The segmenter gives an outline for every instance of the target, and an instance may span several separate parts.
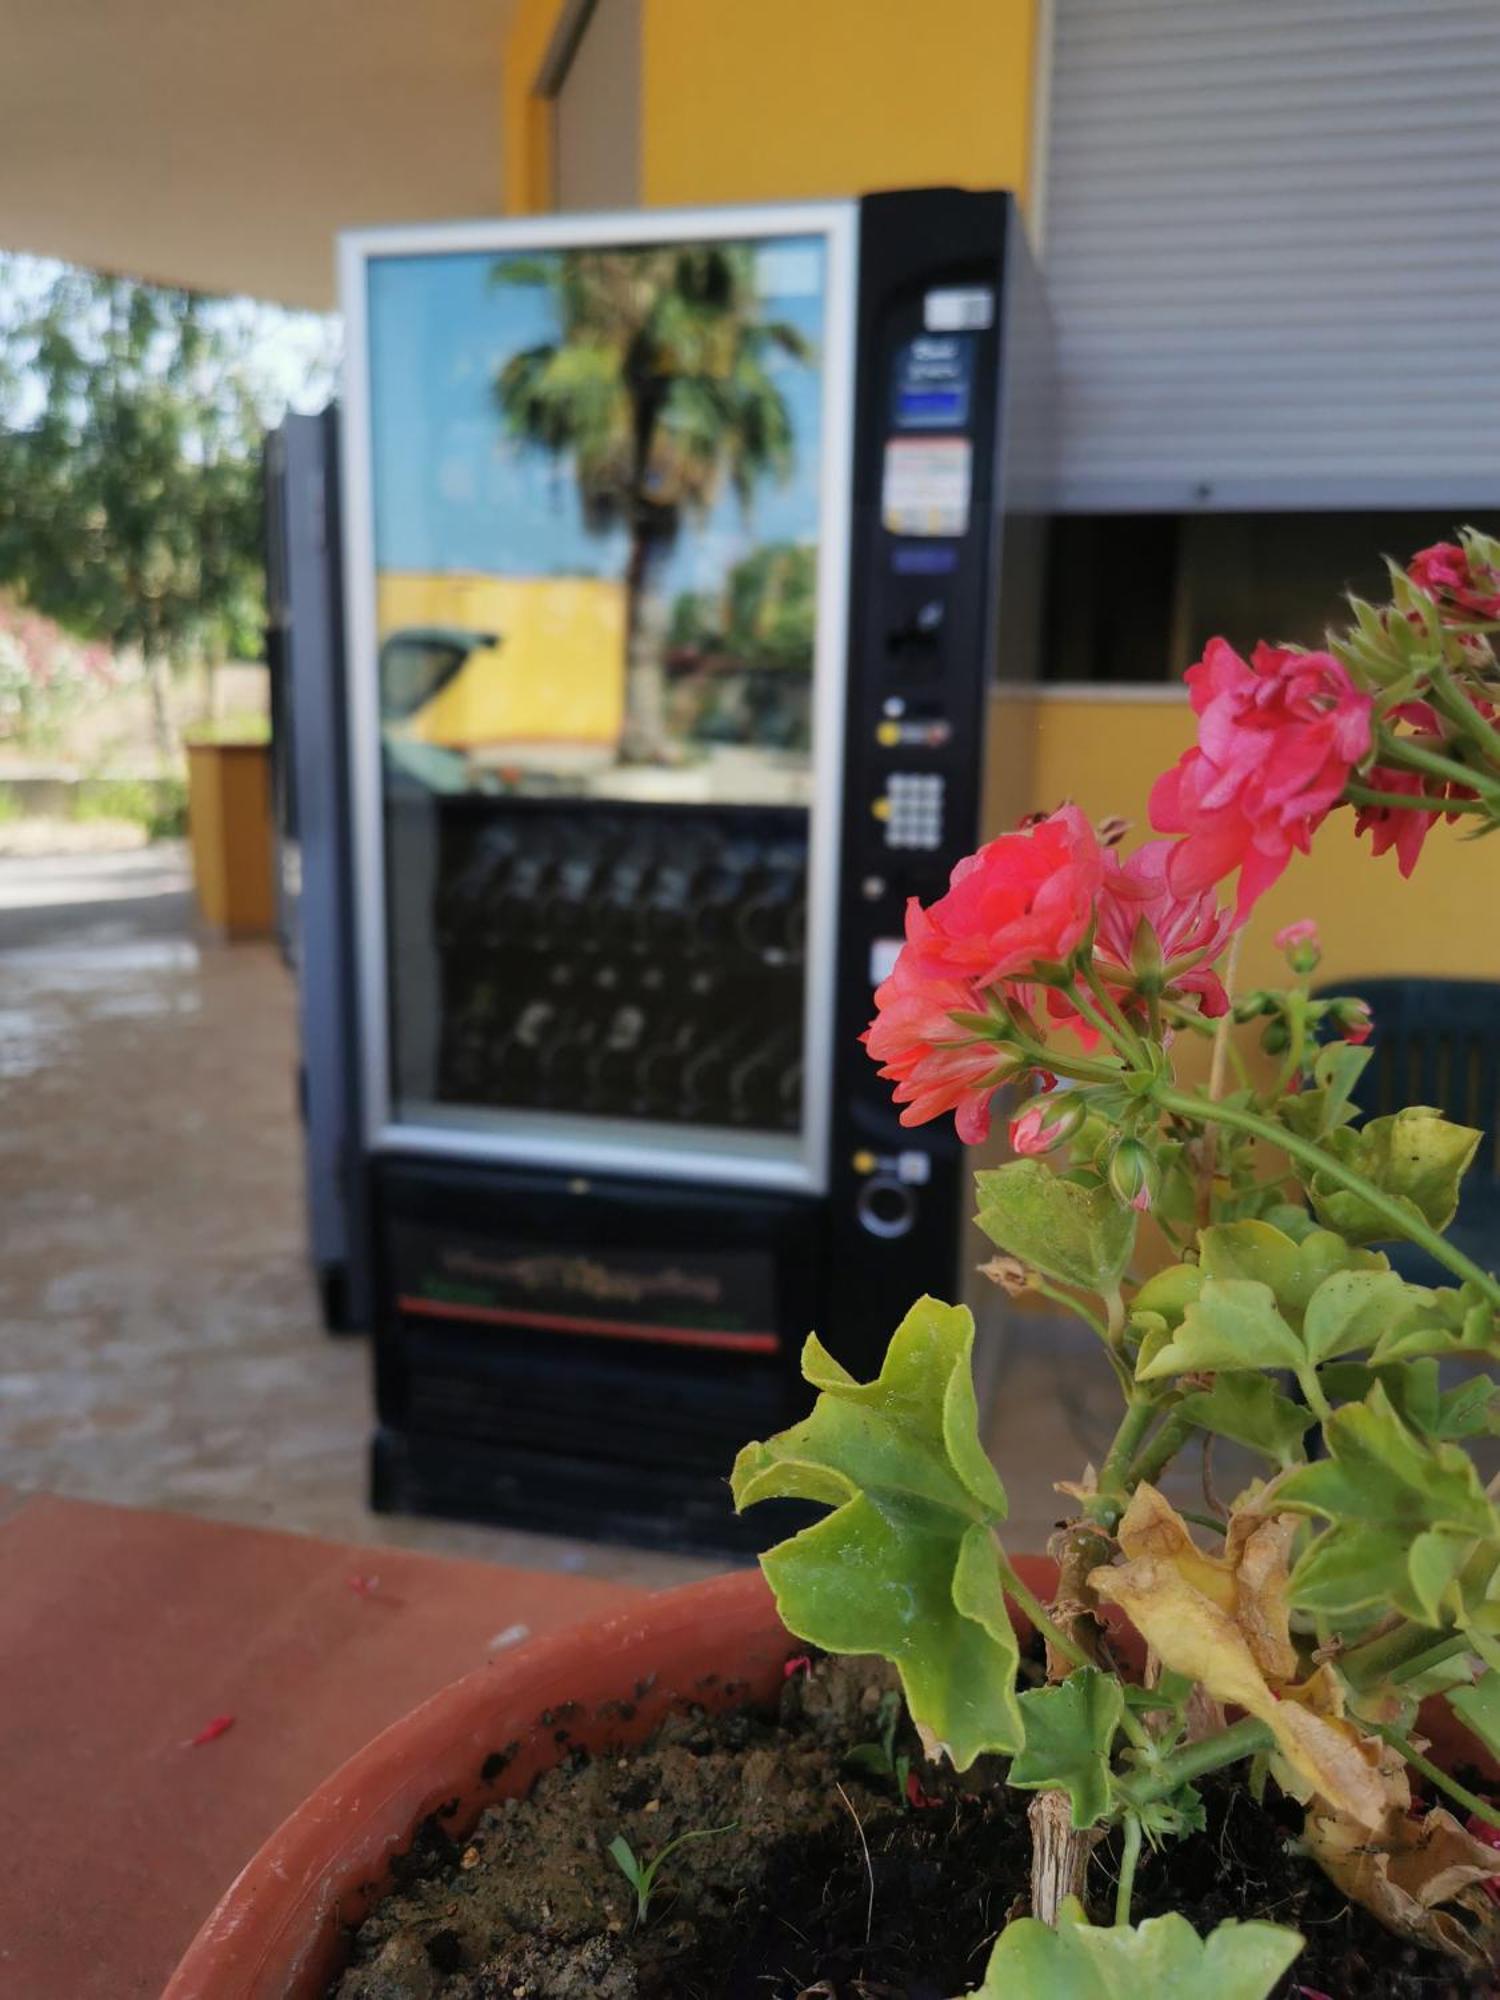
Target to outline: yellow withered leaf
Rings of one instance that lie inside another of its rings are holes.
[[[1495,1873],[1495,1851],[1471,1835],[1443,1808],[1434,1808],[1418,1818],[1399,1811],[1375,1834],[1335,1815],[1309,1814],[1303,1831],[1307,1850],[1348,1898],[1366,1908],[1391,1929],[1425,1945],[1438,1947],[1476,1967],[1489,1967],[1500,1923],[1483,1883]],[[1458,1910],[1439,1906],[1456,1902]]]
[[[1117,1534],[1128,1561],[1093,1571],[1087,1581],[1099,1595],[1118,1603],[1165,1666],[1200,1683],[1213,1699],[1241,1708],[1268,1724],[1279,1752],[1300,1783],[1363,1828],[1378,1827],[1387,1810],[1387,1797],[1358,1730],[1337,1712],[1336,1683],[1314,1681],[1301,1690],[1286,1686],[1298,1663],[1287,1626],[1286,1585],[1294,1523],[1248,1510],[1231,1522],[1223,1558],[1199,1550],[1180,1516],[1154,1487],[1138,1487]]]

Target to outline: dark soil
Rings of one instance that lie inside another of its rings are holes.
[[[456,1844],[431,1820],[400,1869],[400,1884],[355,1934],[352,1961],[329,2000],[814,2000],[949,2000],[975,1985],[1006,1916],[1023,1911],[1028,1869],[1027,1798],[1002,1786],[999,1767],[956,1775],[918,1766],[923,1805],[902,1807],[894,1780],[848,1767],[850,1746],[872,1740],[888,1672],[878,1661],[826,1661],[787,1682],[778,1715],[689,1713],[668,1723],[645,1748],[593,1761],[575,1750],[525,1798],[491,1807],[469,1841]],[[1207,1830],[1141,1859],[1132,1916],[1180,1910],[1204,1933],[1226,1916],[1261,1916],[1299,1928],[1309,1942],[1278,1995],[1310,1989],[1336,2000],[1454,2000],[1492,1991],[1439,1957],[1402,1945],[1291,1851],[1298,1813],[1258,1807],[1241,1788],[1225,1781],[1206,1788]],[[683,1831],[734,1827],[685,1845],[664,1862],[644,1925],[635,1924],[635,1894],[606,1848],[618,1833],[647,1861]],[[1098,1916],[1108,1921],[1114,1856],[1101,1848],[1091,1870]],[[917,1759],[917,1745],[904,1726],[898,1749]]]

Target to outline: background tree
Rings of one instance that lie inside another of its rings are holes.
[[[168,699],[171,676],[195,659],[209,668],[233,652],[259,654],[263,589],[258,451],[268,408],[254,362],[257,309],[64,267],[41,272],[28,260],[0,259],[0,588],[84,638],[141,654],[149,680],[158,748],[165,757],[175,749]]]
[[[554,294],[559,336],[516,354],[498,374],[494,392],[507,432],[526,445],[571,461],[586,521],[600,531],[623,525],[629,538],[625,574],[628,682],[625,754],[655,760],[664,754],[662,649],[646,623],[656,567],[685,519],[705,514],[727,483],[746,507],[761,480],[788,477],[796,459],[791,413],[768,365],[776,352],[805,361],[811,349],[794,325],[765,319],[755,290],[753,251],[733,245],[610,252],[575,251],[545,261],[517,260],[496,267],[496,282],[546,284]]]

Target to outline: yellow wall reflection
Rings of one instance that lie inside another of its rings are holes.
[[[626,647],[624,590],[619,581],[576,577],[505,577],[476,573],[385,572],[378,577],[377,619],[382,642],[401,631],[438,627],[499,635],[499,647],[477,649],[456,676],[401,726],[401,734],[437,746],[480,753],[489,748],[615,747],[622,732],[625,707]]]

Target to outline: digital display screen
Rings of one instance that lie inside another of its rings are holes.
[[[738,1142],[794,1149],[803,1124],[804,935],[824,447],[828,243],[808,236],[371,256],[365,266],[374,611],[385,867],[391,1094],[398,1120],[482,1132],[519,1119],[734,1133]]]

